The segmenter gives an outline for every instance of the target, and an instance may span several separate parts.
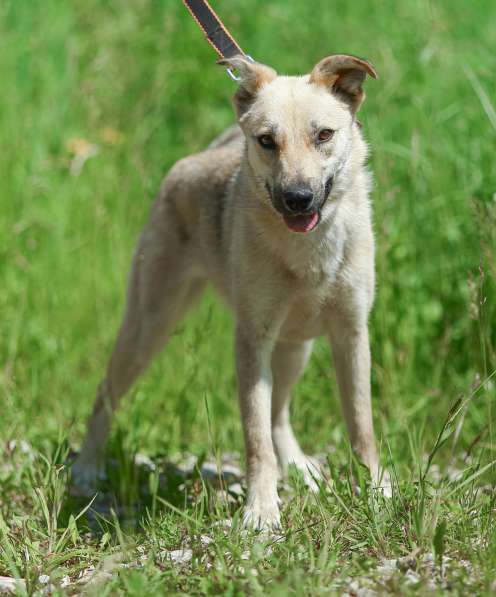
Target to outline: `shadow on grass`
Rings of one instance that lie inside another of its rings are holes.
[[[243,490],[241,484],[243,476],[236,462],[206,460],[205,455],[198,458],[189,455],[174,463],[159,454],[151,458],[119,450],[115,452],[111,446],[106,463],[106,478],[98,483],[94,494],[78,495],[79,488],[69,482],[65,500],[60,513],[59,521],[61,525],[68,526],[72,517],[76,517],[79,513],[85,512],[78,520],[78,528],[86,526],[88,531],[97,536],[107,533],[114,536],[118,530],[139,532],[145,522],[151,520],[167,511],[190,516],[187,511],[230,518],[242,503]],[[70,455],[71,462],[75,455]]]

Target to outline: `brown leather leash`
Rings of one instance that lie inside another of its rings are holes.
[[[207,0],[183,0],[184,4],[205,35],[207,40],[221,58],[230,58],[236,55],[241,55],[246,56],[249,60],[253,60],[250,56],[244,53],[210,5]],[[240,80],[234,74],[231,69],[227,69],[229,76],[234,80]]]

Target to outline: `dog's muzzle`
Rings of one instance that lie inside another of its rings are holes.
[[[312,207],[314,200],[314,193],[310,188],[300,187],[296,187],[283,191],[282,196],[282,200],[285,208],[288,214],[306,214],[312,211]]]
[[[322,209],[330,194],[333,182],[333,178],[331,175],[327,180],[320,192],[316,194],[309,186],[301,185],[286,188],[278,187],[272,189],[268,183],[265,185],[274,207],[283,217],[283,219],[288,228],[294,232],[309,232],[317,226],[320,220]]]

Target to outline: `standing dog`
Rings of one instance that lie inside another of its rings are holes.
[[[319,472],[303,453],[293,433],[289,418],[290,393],[309,359],[314,337],[325,335],[330,339],[344,413],[353,450],[378,481],[379,469],[371,414],[368,318],[374,295],[374,245],[369,198],[371,179],[366,167],[367,149],[355,115],[365,96],[362,87],[366,75],[377,76],[369,62],[347,55],[332,55],[319,62],[308,76],[297,77],[278,76],[273,69],[240,56],[219,61],[222,65],[237,69],[241,79],[234,100],[239,126],[228,130],[205,151],[178,161],[165,179],[135,253],[129,284],[127,309],[104,380],[101,384],[82,451],[72,471],[76,483],[90,485],[98,478],[112,414],[124,394],[166,342],[178,321],[199,297],[209,279],[234,312],[236,320],[235,340],[239,396],[246,449],[248,492],[244,515],[245,524],[261,527],[279,526],[280,515],[277,489],[278,463],[283,472],[293,463],[311,486]]]

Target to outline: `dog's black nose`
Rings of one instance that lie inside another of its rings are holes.
[[[310,207],[313,201],[314,196],[311,189],[299,187],[301,188],[295,188],[284,191],[283,196],[284,205],[290,212],[299,213],[307,211]]]

